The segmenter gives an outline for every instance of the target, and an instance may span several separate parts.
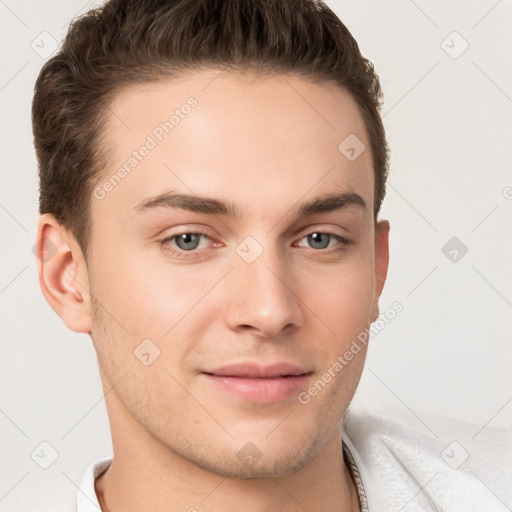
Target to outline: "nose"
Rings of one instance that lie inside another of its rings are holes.
[[[250,263],[240,259],[235,263],[235,267],[230,274],[226,287],[228,296],[225,309],[226,321],[230,329],[239,332],[247,332],[262,337],[275,337],[287,330],[300,327],[303,320],[303,313],[301,307],[301,301],[295,290],[297,286],[294,281],[293,270],[282,261],[283,257],[276,251],[265,250],[256,260]]]

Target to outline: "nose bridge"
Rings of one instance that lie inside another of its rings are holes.
[[[267,237],[265,245],[255,239],[249,237],[237,246],[235,266],[230,276],[226,313],[228,325],[233,329],[247,329],[252,328],[255,334],[266,336],[276,335],[283,329],[291,324],[297,326],[301,325],[302,313],[298,299],[294,292],[293,274],[287,266],[284,253],[280,252],[278,248],[269,241],[271,237]]]

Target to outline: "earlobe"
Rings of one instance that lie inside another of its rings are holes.
[[[379,305],[377,301],[373,304],[371,320],[372,323],[376,321],[380,313]]]
[[[375,301],[372,313],[372,322],[376,321],[379,315],[379,310],[378,301],[383,289],[387,275],[389,260],[389,236],[390,226],[389,221],[384,220],[378,222],[375,228]]]
[[[73,236],[60,225],[52,215],[44,214],[39,219],[37,232],[36,261],[41,289],[46,300],[50,306],[62,319],[68,328],[76,332],[90,333],[89,297],[87,268],[81,251]]]

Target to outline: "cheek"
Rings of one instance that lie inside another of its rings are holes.
[[[356,336],[370,324],[373,306],[374,286],[373,260],[370,252],[363,250],[354,253],[342,263],[325,269],[321,274],[314,274],[303,273],[302,292],[300,296],[304,303],[324,326],[325,332],[334,336],[338,340],[345,340]]]
[[[145,336],[157,332],[160,337],[186,312],[186,305],[193,299],[193,283],[186,287],[185,277],[181,276],[171,266],[149,260],[146,252],[117,244],[111,240],[109,245],[105,244],[101,245],[101,254],[97,254],[93,263],[93,274],[96,294],[100,297],[100,303],[134,336]]]
[[[122,375],[121,368],[129,368],[134,365],[140,371],[155,378],[154,371],[141,367],[133,354],[149,352],[159,355],[151,365],[151,370],[161,365],[177,374],[189,354],[196,352],[205,331],[218,316],[212,313],[219,304],[209,301],[214,296],[212,289],[223,273],[216,268],[206,269],[202,272],[195,271],[191,265],[174,265],[166,261],[163,256],[153,257],[153,261],[148,261],[148,256],[141,251],[124,251],[112,244],[108,249],[105,245],[102,250],[105,257],[97,258],[94,274],[95,294],[101,304],[102,324],[97,337],[97,344],[102,347],[101,352],[119,367],[118,376]],[[170,376],[164,374],[164,380]]]

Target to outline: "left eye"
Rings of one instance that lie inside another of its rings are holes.
[[[320,249],[320,250],[328,248],[331,241],[342,242],[340,243],[345,244],[348,242],[342,237],[331,233],[319,232],[314,232],[307,235],[300,240],[307,239],[307,242],[315,249]]]

